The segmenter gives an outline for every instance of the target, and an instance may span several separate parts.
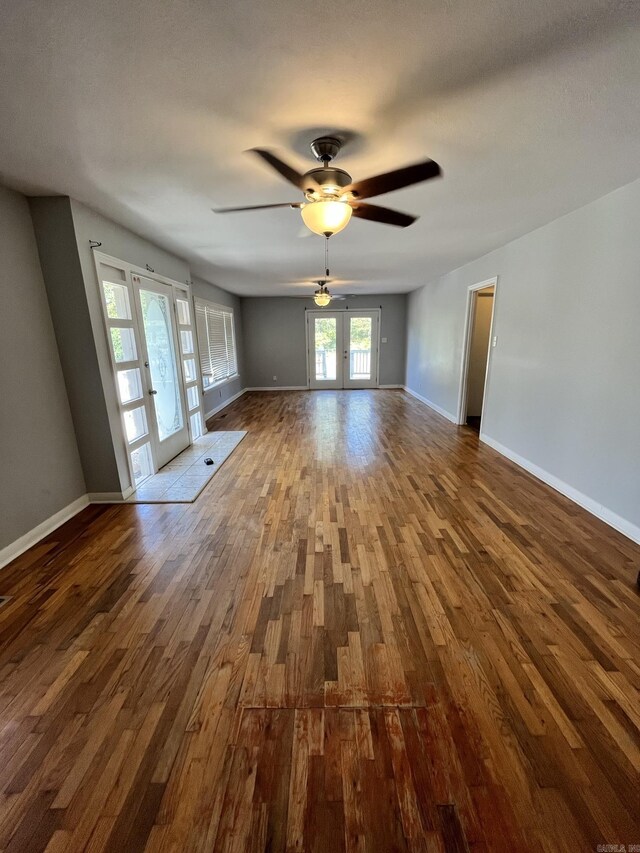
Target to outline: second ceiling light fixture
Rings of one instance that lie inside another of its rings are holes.
[[[418,217],[380,206],[365,203],[361,200],[399,189],[437,177],[441,174],[440,167],[432,159],[360,181],[354,182],[347,172],[329,164],[339,153],[342,141],[333,137],[321,137],[311,142],[311,150],[322,166],[301,174],[270,151],[265,149],[250,149],[283,177],[303,192],[306,201],[216,209],[215,213],[224,213],[263,209],[288,207],[300,210],[305,225],[313,232],[327,238],[343,230],[348,224],[352,216],[363,219],[401,227],[411,225]]]

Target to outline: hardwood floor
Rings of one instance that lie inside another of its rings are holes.
[[[0,850],[5,851],[446,851],[587,851],[599,844],[640,844],[639,774],[640,600],[635,585],[640,549],[479,442],[471,430],[458,429],[400,391],[248,393],[210,424],[217,429],[248,429],[248,435],[195,504],[91,507],[0,573],[0,594],[13,596],[0,610]]]

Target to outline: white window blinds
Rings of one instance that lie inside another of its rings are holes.
[[[209,386],[228,378],[237,375],[237,362],[233,316],[232,309],[202,300],[196,299],[195,303],[196,323],[201,369],[205,387]]]

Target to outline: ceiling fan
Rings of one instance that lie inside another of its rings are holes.
[[[338,154],[342,146],[341,140],[335,137],[326,136],[314,140],[310,146],[315,158],[323,164],[302,174],[268,150],[255,148],[250,151],[257,155],[288,181],[303,192],[305,201],[215,209],[215,213],[225,213],[274,208],[288,207],[300,210],[304,223],[311,231],[327,238],[344,229],[353,215],[358,218],[403,227],[411,225],[418,217],[391,209],[363,202],[363,200],[435,178],[441,174],[441,169],[435,161],[429,160],[381,174],[355,183],[347,172],[330,164]]]
[[[317,289],[311,294],[307,293],[299,295],[303,298],[312,298],[316,305],[320,307],[326,307],[332,301],[346,300],[350,294],[334,294],[329,292],[328,284],[335,280],[325,277],[322,278],[310,280],[304,284],[316,285]]]

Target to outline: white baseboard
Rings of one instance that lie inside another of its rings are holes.
[[[309,390],[307,386],[277,386],[255,387],[249,387],[243,390],[248,391],[304,391]]]
[[[130,487],[123,492],[114,492],[92,493],[87,494],[90,504],[115,503],[119,503],[123,502],[133,493],[134,489]]]
[[[74,501],[7,546],[0,550],[0,568],[5,566],[26,551],[89,505],[89,499],[87,495],[83,495]]]
[[[254,389],[243,388],[238,392],[228,399],[221,403],[210,411],[204,414],[204,419],[205,421],[209,419],[223,409],[228,406],[240,397],[247,391]]]
[[[302,391],[311,390],[306,386],[257,386],[255,387],[249,387],[242,390],[244,391]],[[390,384],[388,385],[380,385],[376,387],[379,389],[404,389],[404,386],[399,384]],[[342,389],[330,389],[333,390],[344,390]]]
[[[636,543],[640,544],[640,528],[558,478],[490,437],[485,433],[480,433],[480,440],[536,477]]]
[[[457,425],[457,418],[452,414],[426,398],[416,392],[407,386],[400,386],[409,394],[448,420]]]

